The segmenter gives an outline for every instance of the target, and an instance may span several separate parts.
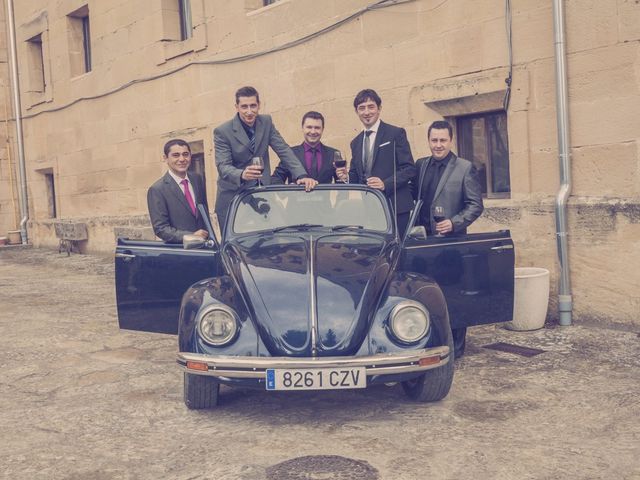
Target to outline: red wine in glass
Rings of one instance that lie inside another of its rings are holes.
[[[435,222],[437,223],[441,222],[446,219],[444,208],[441,206],[434,206],[433,211],[433,217]],[[443,236],[442,234],[438,233],[437,232],[436,236]]]
[[[265,166],[262,157],[258,156],[254,157],[252,157],[250,163],[253,167],[257,167],[260,172],[261,176],[263,174]],[[258,186],[261,186],[261,182],[259,178],[257,181]]]
[[[337,151],[334,154],[333,163],[335,168],[342,168],[346,167],[346,160],[342,158],[341,152]]]

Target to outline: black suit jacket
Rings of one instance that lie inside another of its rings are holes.
[[[313,178],[320,183],[327,184],[338,180],[335,171],[333,164],[333,156],[336,149],[321,144],[322,159],[322,163],[319,173],[315,175],[308,171],[306,165],[305,160],[304,143],[291,148],[310,178]],[[296,179],[281,161],[271,177],[271,184],[277,184],[294,183]]]
[[[404,129],[386,123],[380,122],[373,149],[371,176],[380,178],[384,183],[384,192],[392,206],[394,202],[394,147],[395,149],[395,168],[397,208],[397,215],[408,212],[414,207],[409,183],[415,174],[415,166],[409,143]],[[364,132],[362,132],[351,141],[351,150],[352,156],[349,177],[350,183],[359,183],[366,184],[363,163],[363,142]]]
[[[171,176],[168,172],[148,189],[147,200],[150,219],[155,234],[167,243],[182,243],[183,235],[192,233],[200,229],[206,230],[205,223],[198,210],[193,214],[182,189]],[[194,200],[196,204],[203,204],[208,216],[208,206],[205,186],[201,175],[189,172],[188,176],[193,188],[195,196]]]

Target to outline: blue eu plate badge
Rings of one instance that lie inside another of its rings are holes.
[[[275,390],[275,371],[272,369],[267,369],[266,385],[266,389],[269,390]]]

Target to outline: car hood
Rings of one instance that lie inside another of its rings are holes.
[[[315,347],[318,356],[348,355],[354,354],[366,338],[375,308],[390,272],[397,248],[395,242],[388,242],[383,235],[365,234],[305,234],[276,234],[269,236],[244,237],[228,243],[223,250],[228,265],[244,297],[264,344],[272,356],[311,356],[314,345],[312,339],[313,313],[317,318],[317,336]]]

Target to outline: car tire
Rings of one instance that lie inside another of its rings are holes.
[[[218,405],[219,391],[220,383],[213,377],[184,373],[184,404],[190,409],[207,409],[216,407]]]
[[[448,363],[435,369],[427,370],[425,373],[414,379],[402,382],[403,390],[409,399],[419,402],[435,402],[444,399],[447,395],[452,384],[454,373],[454,357],[453,340],[450,335],[448,343],[450,351]]]
[[[455,357],[456,360],[462,357],[465,351],[466,345],[466,334],[467,328],[463,327],[459,328],[452,329],[452,334],[454,347]]]

